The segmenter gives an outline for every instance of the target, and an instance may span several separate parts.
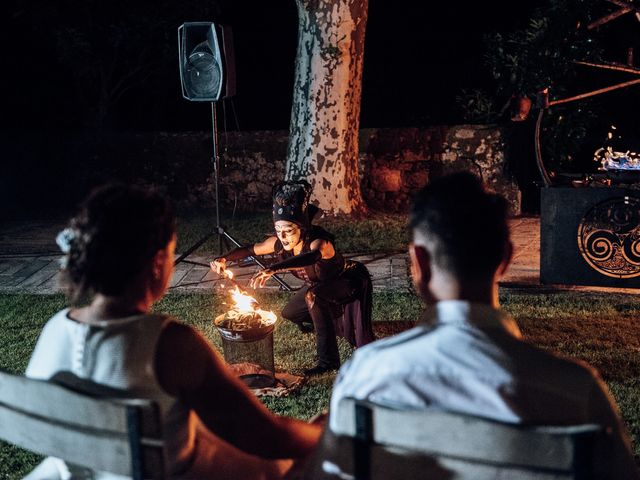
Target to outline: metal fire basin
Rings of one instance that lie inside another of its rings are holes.
[[[276,324],[243,330],[231,330],[217,325],[224,315],[220,315],[214,322],[222,340],[223,354],[226,363],[230,365],[256,365],[255,373],[242,374],[238,377],[250,388],[262,388],[274,386],[276,382],[275,377],[273,342],[273,334]]]

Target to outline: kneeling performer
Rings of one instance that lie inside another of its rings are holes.
[[[258,255],[275,254],[278,260],[268,268],[257,273],[251,280],[251,286],[255,288],[263,287],[266,281],[274,274],[288,271],[305,282],[304,286],[294,294],[282,311],[282,317],[295,323],[302,332],[316,332],[317,365],[304,371],[305,375],[317,375],[339,368],[340,362],[336,334],[343,336],[353,344],[359,347],[374,340],[371,325],[371,279],[365,266],[358,262],[345,260],[336,249],[333,235],[311,222],[318,209],[315,205],[309,204],[310,186],[307,182],[283,182],[273,188],[273,218],[276,235],[251,246],[237,248],[211,262],[211,268],[222,274],[228,261],[237,261],[250,256]]]

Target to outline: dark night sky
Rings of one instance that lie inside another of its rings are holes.
[[[363,85],[362,127],[374,127],[450,123],[457,120],[452,101],[461,87],[483,85],[488,79],[482,69],[482,34],[491,31],[512,28],[525,20],[535,2],[494,1],[460,5],[456,2],[428,2],[370,0]],[[297,29],[297,16],[294,0],[260,2],[230,1],[220,2],[214,19],[199,14],[196,1],[182,12],[175,5],[165,18],[167,50],[164,70],[148,79],[148,83],[124,95],[108,120],[108,126],[116,130],[188,130],[209,128],[209,110],[207,105],[192,103],[181,98],[177,63],[176,28],[184,21],[210,20],[229,25],[233,28],[237,71],[237,94],[232,100],[238,114],[240,129],[288,129],[291,102]],[[11,128],[81,128],[82,107],[75,97],[70,65],[59,60],[53,38],[56,25],[38,17],[37,2],[16,0],[10,4],[11,12],[7,55],[15,73],[8,78],[10,95],[6,104],[11,114],[2,116],[3,126]],[[64,16],[71,25],[75,23],[74,1],[65,1]],[[113,19],[120,21],[135,13],[119,10],[115,1]],[[228,127],[234,127],[230,101],[225,101]],[[91,20],[97,23],[108,21],[97,16]],[[139,1],[153,9],[154,2]]]

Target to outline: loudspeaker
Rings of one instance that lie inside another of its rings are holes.
[[[620,188],[573,188],[554,187],[541,189],[541,264],[540,275],[541,283],[630,288],[640,288],[640,190]]]
[[[214,102],[220,99],[235,95],[235,70],[232,35],[229,27],[215,24],[211,22],[186,22],[178,28],[179,65],[183,97],[188,100]]]

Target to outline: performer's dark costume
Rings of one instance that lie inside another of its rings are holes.
[[[340,364],[336,335],[342,336],[357,348],[374,340],[371,323],[371,281],[369,273],[363,264],[345,259],[337,251],[331,259],[320,258],[310,265],[288,270],[297,277],[305,281],[306,285],[297,292],[282,310],[282,316],[304,328],[304,322],[311,322],[315,331],[318,365],[328,369],[337,368]],[[302,250],[298,257],[310,252],[310,244],[318,238],[334,244],[334,237],[321,227],[312,225],[305,235]],[[285,250],[277,239],[275,247],[278,262],[269,268],[278,271],[280,264],[294,257],[293,252]]]
[[[274,187],[273,221],[276,226],[278,222],[297,225],[301,233],[302,249],[295,256],[292,247],[285,249],[281,240],[277,238],[274,247],[277,262],[269,266],[270,274],[287,271],[305,281],[305,286],[300,289],[283,309],[282,316],[294,322],[303,330],[311,331],[310,322],[316,332],[317,366],[304,372],[313,375],[338,368],[340,364],[336,335],[342,336],[357,348],[374,340],[371,323],[371,279],[368,271],[362,263],[346,260],[336,249],[333,235],[311,222],[318,208],[309,203],[310,186],[303,182],[284,182]],[[316,239],[331,243],[335,254],[330,258],[323,260],[321,250],[311,250],[311,245]],[[227,253],[224,257],[228,262],[255,255],[253,247],[242,247]]]

